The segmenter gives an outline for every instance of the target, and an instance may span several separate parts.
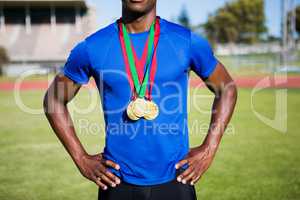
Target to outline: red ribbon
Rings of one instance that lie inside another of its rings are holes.
[[[156,72],[157,68],[157,47],[160,35],[160,19],[158,16],[156,19],[155,28],[154,49],[153,56],[151,64],[150,76],[149,81],[149,87],[147,87],[146,95],[146,99],[151,100],[152,100],[152,95],[151,95],[155,77]],[[129,62],[126,50],[124,39],[124,35],[123,35],[121,19],[119,19],[117,23],[118,23],[119,31],[119,36],[123,55],[124,59],[126,72],[128,77],[129,84],[133,94],[132,98],[135,99],[136,97],[133,81],[130,70]],[[142,83],[145,73],[145,68],[147,60],[147,54],[149,38],[148,38],[143,51],[142,58],[139,60],[135,50],[132,43],[132,47],[138,75],[140,83]]]

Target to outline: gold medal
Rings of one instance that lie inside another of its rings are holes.
[[[150,101],[149,102],[144,98],[151,98],[152,88],[154,81],[157,66],[156,55],[156,47],[157,47],[160,35],[160,25],[159,18],[157,18],[152,24],[150,28],[148,40],[144,50],[148,52],[147,57],[143,62],[139,64],[140,66],[135,65],[138,63],[134,55],[134,49],[129,35],[126,28],[125,24],[120,19],[118,24],[119,28],[119,36],[121,44],[123,56],[125,61],[126,68],[130,70],[126,70],[128,77],[131,81],[130,85],[131,89],[134,93],[133,96],[138,97],[134,100],[130,102],[126,110],[127,114],[130,119],[135,121],[141,118],[148,120],[152,120],[157,117],[159,112],[158,107],[154,102]],[[145,70],[136,70],[141,67]]]
[[[140,118],[144,116],[145,114],[145,112],[147,108],[147,101],[143,98],[137,98],[133,103],[132,107],[132,111],[135,116]]]
[[[133,101],[131,101],[128,106],[127,109],[127,114],[128,118],[134,121],[140,120],[139,119],[139,117],[135,116],[133,113]]]
[[[159,114],[159,109],[157,105],[158,104],[156,104],[152,101],[147,101],[146,106],[147,106],[146,111],[144,117],[147,120],[154,120]]]

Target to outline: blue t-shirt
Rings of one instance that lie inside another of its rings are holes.
[[[63,71],[66,76],[78,84],[86,84],[92,76],[95,79],[101,98],[106,128],[106,135],[104,152],[105,158],[118,163],[121,167],[120,171],[111,170],[124,181],[136,185],[153,185],[167,182],[175,178],[176,173],[175,164],[186,156],[189,150],[187,114],[187,96],[189,71],[192,70],[203,79],[207,78],[214,70],[218,62],[214,55],[208,42],[204,39],[183,27],[161,19],[161,33],[157,49],[157,69],[152,94],[154,102],[159,106],[160,114],[155,120],[149,121],[142,119],[133,122],[128,119],[126,113],[126,108],[131,99],[132,92],[127,78],[125,65],[119,38],[117,22],[91,35],[81,42],[72,50],[66,63]],[[141,58],[145,43],[148,37],[148,32],[130,34],[131,40],[139,58]]]

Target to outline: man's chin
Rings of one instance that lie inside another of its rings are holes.
[[[129,0],[125,1],[126,3],[127,10],[128,10],[132,12],[139,13],[143,14],[141,13],[146,13],[149,6],[147,5],[147,1],[145,0]]]
[[[128,7],[128,11],[129,9],[132,13],[133,12],[137,14],[141,14],[146,13],[146,10],[144,6],[142,5],[131,5]]]
[[[145,0],[129,0],[130,3],[137,4],[141,4],[145,2]]]

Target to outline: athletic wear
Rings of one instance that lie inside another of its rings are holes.
[[[78,84],[87,83],[90,77],[94,78],[100,93],[106,128],[106,142],[104,150],[104,157],[117,163],[121,166],[120,171],[111,170],[125,182],[137,185],[154,185],[169,182],[175,178],[175,164],[186,156],[189,149],[187,115],[187,100],[188,78],[189,71],[193,69],[201,78],[208,78],[215,68],[217,61],[208,42],[187,29],[162,19],[160,19],[161,33],[157,49],[157,70],[152,93],[153,101],[160,106],[160,114],[153,122],[142,119],[136,122],[130,121],[126,114],[126,108],[131,99],[132,92],[128,80],[118,34],[118,25],[114,23],[88,37],[72,50],[63,70],[64,74]],[[142,52],[148,36],[148,32],[130,34],[131,40],[138,57],[142,58]]]
[[[98,200],[195,200],[197,199],[195,190],[194,186],[189,185],[187,184],[185,185],[174,180],[170,182],[153,186],[138,186],[126,183],[122,183],[115,188],[107,188],[109,189],[104,191],[101,189],[99,189]]]

